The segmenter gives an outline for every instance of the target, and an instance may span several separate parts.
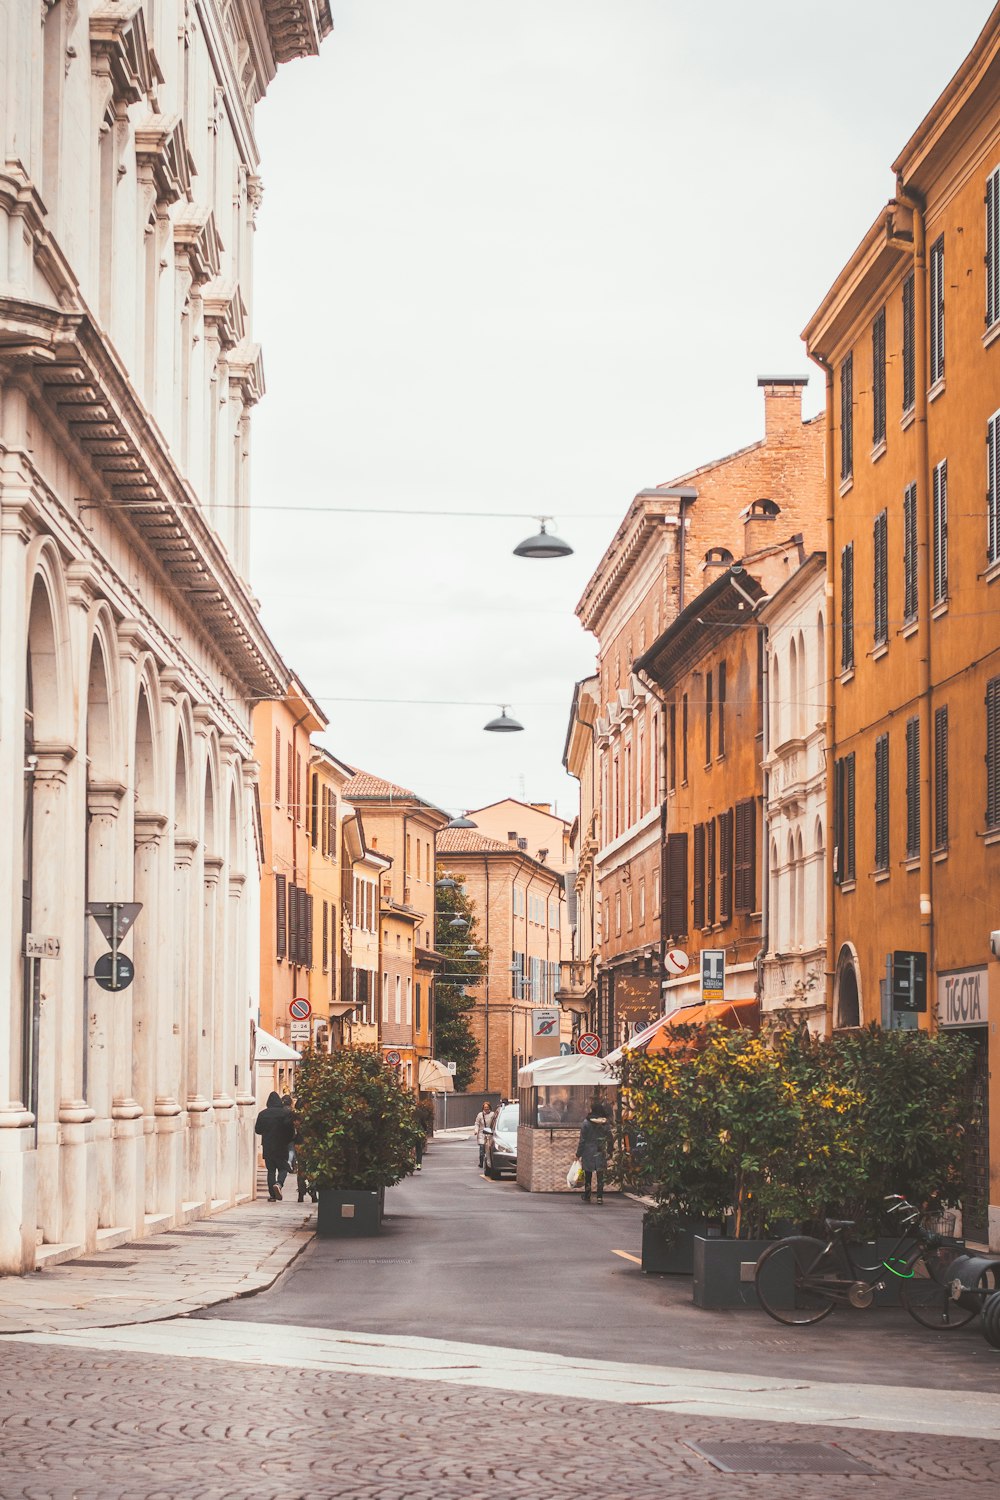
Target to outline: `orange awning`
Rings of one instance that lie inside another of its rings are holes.
[[[626,1049],[651,1054],[663,1053],[684,1044],[683,1039],[672,1033],[671,1028],[703,1025],[713,1021],[732,1029],[758,1032],[760,1024],[760,1007],[757,998],[750,997],[743,999],[699,1004],[682,1008],[665,1017],[632,1042],[626,1044]]]

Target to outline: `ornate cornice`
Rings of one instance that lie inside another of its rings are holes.
[[[150,115],[143,124],[135,128],[135,149],[140,171],[149,174],[154,188],[157,203],[171,205],[183,197],[190,200],[193,162],[188,149],[183,121],[180,115],[167,116]]]
[[[236,348],[246,338],[246,310],[239,285],[234,281],[226,281],[216,278],[206,286],[203,295],[203,306],[206,323],[213,325],[216,329],[220,345],[224,351]]]
[[[201,288],[220,275],[222,242],[218,232],[213,210],[192,205],[181,212],[172,225],[177,256],[186,260],[194,288]]]
[[[90,40],[93,72],[108,79],[115,104],[123,107],[137,103],[152,93],[154,85],[154,69],[148,46],[142,0],[124,0],[123,4],[110,0],[104,0],[93,8],[90,17]]]
[[[244,407],[254,406],[263,395],[265,390],[262,358],[260,345],[244,341],[231,355],[229,361],[229,377],[231,385],[236,384],[239,388]]]

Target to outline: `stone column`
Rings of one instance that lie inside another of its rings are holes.
[[[199,1060],[199,1082],[202,1093],[214,1102],[216,1089],[219,1040],[216,1034],[216,1018],[221,1007],[219,970],[222,945],[219,929],[220,915],[220,884],[224,862],[220,857],[205,855],[203,862],[202,974],[201,1045]],[[210,1148],[206,1142],[204,1149],[204,1160],[206,1191],[213,1201],[219,1199],[217,1153],[207,1154]],[[219,1103],[222,1110],[231,1107],[232,1100],[220,1092]],[[214,1128],[218,1125],[215,1118],[206,1117],[205,1124]]]
[[[198,1091],[198,1058],[200,1043],[200,986],[195,966],[195,888],[198,839],[186,836],[174,836],[174,934],[172,1052],[174,1063],[163,1084],[162,1130],[172,1130],[165,1122],[171,1118],[172,1088],[183,1105],[184,1113],[179,1122],[183,1145],[177,1165],[179,1176],[174,1199],[175,1213],[180,1214],[184,1204],[197,1201],[192,1179],[192,1145],[194,1129],[200,1129],[208,1103]]]
[[[166,925],[161,891],[164,835],[167,820],[164,814],[136,811],[134,822],[134,899],[143,905],[132,931],[132,953],[136,973],[132,989],[132,1094],[142,1110],[144,1188],[143,1217],[158,1210],[155,1102],[156,1096],[157,1049],[161,1039],[161,1012],[167,1005],[161,980]]]
[[[96,1203],[98,1228],[115,1227],[115,1193],[113,1159],[113,1054],[117,1026],[116,1008],[121,998],[99,987],[91,977],[85,980],[88,1007],[87,1098],[95,1116],[93,1127],[96,1162]],[[118,818],[126,788],[118,782],[90,783],[87,789],[88,823],[88,901],[109,902],[121,898],[117,856]],[[108,943],[93,921],[88,926],[87,976],[91,976],[96,959],[107,950]],[[128,1100],[121,1118],[126,1120],[142,1113],[134,1101]]]

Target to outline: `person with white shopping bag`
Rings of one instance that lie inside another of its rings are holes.
[[[598,1099],[594,1099],[581,1128],[577,1149],[577,1155],[571,1172],[575,1169],[582,1173],[584,1182],[583,1203],[590,1203],[592,1199],[592,1179],[596,1174],[596,1203],[603,1205],[603,1188],[612,1142],[607,1106]]]

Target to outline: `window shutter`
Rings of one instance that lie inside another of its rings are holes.
[[[986,327],[992,327],[1000,317],[1000,167],[987,178],[986,210]]]
[[[914,279],[912,271],[904,281],[902,299],[903,330],[903,413],[910,411],[915,403],[915,331],[914,308]]]
[[[286,877],[282,874],[275,874],[276,944],[276,957],[283,960],[287,954],[287,916]]]
[[[887,513],[884,509],[875,518],[873,536],[874,558],[874,644],[878,646],[886,643],[888,638],[888,565],[887,528]]]
[[[986,697],[987,742],[986,757],[987,794],[986,825],[991,829],[1000,825],[1000,676],[988,681]]]
[[[712,730],[713,708],[713,674],[708,671],[706,679],[705,730],[705,762],[706,766],[712,761]]]
[[[668,835],[666,843],[666,873],[667,927],[669,937],[676,941],[686,936],[688,931],[688,836],[685,832]]]
[[[314,897],[310,894],[303,892],[304,918],[304,945],[303,962],[307,967],[312,968],[314,956]]]
[[[873,380],[873,446],[877,446],[886,440],[886,364],[885,355],[886,315],[884,307],[874,320],[872,334]]]
[[[855,753],[851,752],[845,759],[845,853],[844,880],[854,880],[856,875],[855,842]]]
[[[919,856],[920,850],[920,753],[919,718],[913,717],[906,722],[906,850],[907,858],[913,859]]]
[[[717,832],[716,819],[709,819],[706,826],[706,862],[707,882],[706,917],[708,926],[714,926],[716,921],[716,894],[717,890],[716,873],[717,866],[716,853]]]
[[[694,829],[694,837],[693,860],[694,864],[693,881],[693,924],[696,931],[705,927],[705,824],[697,824]]]
[[[948,843],[948,709],[945,705],[935,710],[934,729],[934,745],[935,829],[934,834],[935,848],[944,849]]]
[[[737,912],[748,912],[754,910],[756,890],[756,802],[751,798],[737,803],[735,810],[735,908]]]
[[[848,543],[842,548],[841,563],[841,607],[842,641],[841,664],[844,671],[851,669],[854,664],[854,588],[853,543]]]
[[[676,703],[671,703],[669,710],[669,777],[668,786],[671,791],[676,790],[676,755],[677,751],[676,730]]]
[[[918,611],[917,538],[917,487],[915,483],[906,487],[904,495],[904,618],[908,622],[916,618]]]
[[[933,542],[934,600],[935,604],[942,602],[948,597],[948,512],[947,489],[947,460],[943,460],[933,469]]]
[[[833,795],[833,879],[836,884],[841,884],[846,877],[844,873],[845,819],[845,763],[842,758],[834,762]]]
[[[888,765],[889,753],[888,734],[883,734],[877,738],[875,746],[875,868],[881,871],[889,868],[889,796]]]
[[[988,479],[988,537],[987,558],[990,563],[1000,560],[1000,411],[989,419],[987,437]]]
[[[944,315],[944,239],[941,235],[930,247],[929,285],[930,303],[930,380],[933,384],[943,378],[945,367],[944,338],[945,334]]]
[[[315,850],[318,846],[319,830],[319,781],[318,774],[313,772],[310,779],[310,800],[309,813],[310,827],[309,832],[311,845]]]
[[[329,908],[328,903],[324,900],[322,904],[322,965],[324,973],[328,969],[329,963]]]
[[[841,365],[841,479],[845,481],[853,476],[853,354],[848,354]]]
[[[719,855],[719,912],[720,922],[730,922],[733,912],[733,832],[734,817],[732,809],[720,814],[718,819]]]
[[[726,663],[722,660],[718,666],[718,721],[717,752],[719,756],[725,755],[726,745],[726,722],[727,672]]]

